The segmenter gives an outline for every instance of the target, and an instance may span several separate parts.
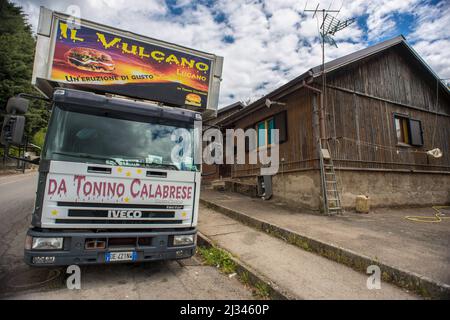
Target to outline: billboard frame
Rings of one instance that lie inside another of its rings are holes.
[[[51,79],[51,74],[53,67],[53,62],[59,21],[66,21],[73,18],[66,14],[53,11],[44,7],[40,7],[39,22],[37,32],[37,40],[32,79],[32,84],[41,92],[46,96],[50,97],[55,87],[71,87],[67,82],[58,82]],[[184,105],[171,105],[171,106],[194,110],[200,112],[212,113],[216,114],[218,106],[219,94],[223,63],[223,57],[164,41],[144,36],[134,33],[84,19],[79,19],[80,25],[100,31],[112,34],[121,37],[146,44],[157,46],[211,61],[208,86],[206,108],[197,108]],[[160,101],[149,99],[148,100],[164,104],[164,101]],[[105,90],[104,93],[115,93]]]

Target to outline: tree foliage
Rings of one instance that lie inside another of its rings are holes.
[[[42,149],[44,144],[46,132],[46,128],[41,128],[33,137],[32,142],[36,145],[40,147]]]
[[[32,33],[31,27],[28,23],[26,17],[21,8],[11,3],[7,0],[0,0],[0,108],[3,113],[8,98],[21,93],[25,93],[37,95],[38,93],[31,84],[35,45],[36,41]],[[39,100],[32,100],[26,118],[26,122],[25,135],[31,137],[47,125],[49,113],[44,102]],[[3,123],[3,117],[1,117],[1,123]]]

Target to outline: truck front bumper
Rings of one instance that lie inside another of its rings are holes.
[[[133,252],[134,260],[125,262],[141,262],[148,261],[181,259],[188,258],[195,254],[196,242],[196,229],[192,228],[179,230],[173,229],[166,231],[162,230],[156,231],[139,231],[135,232],[125,231],[109,232],[67,231],[51,231],[36,229],[28,229],[27,236],[35,237],[60,237],[64,238],[63,249],[57,250],[24,250],[24,260],[28,265],[35,266],[59,266],[113,263],[119,262],[107,262],[107,254],[111,252]],[[186,245],[178,246],[173,246],[173,238],[177,235],[194,235],[194,243]],[[105,248],[86,248],[86,243],[94,240],[105,241]]]

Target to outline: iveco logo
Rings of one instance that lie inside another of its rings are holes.
[[[108,213],[108,217],[111,218],[140,218],[142,217],[142,213],[141,211],[131,210],[109,210]]]

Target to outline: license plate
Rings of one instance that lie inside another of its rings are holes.
[[[137,258],[137,253],[133,251],[129,251],[131,252],[110,252],[106,253],[105,260],[106,262],[123,261],[135,261]]]

